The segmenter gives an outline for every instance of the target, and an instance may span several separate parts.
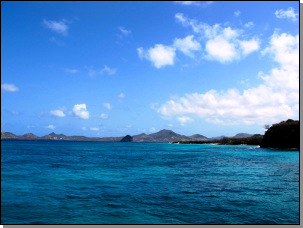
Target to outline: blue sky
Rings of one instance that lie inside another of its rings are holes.
[[[222,135],[232,136],[240,132],[264,134],[264,124],[271,124],[291,118],[299,120],[299,1],[247,2],[179,2],[1,2],[1,130],[21,134],[31,132],[39,136],[54,132],[69,135],[102,136],[122,136],[128,134],[153,133],[162,129],[170,129],[180,134],[189,135],[197,133],[210,137]]]

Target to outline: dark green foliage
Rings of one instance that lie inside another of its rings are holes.
[[[289,120],[280,122],[279,124],[275,124],[268,129],[265,134],[262,142],[260,146],[263,148],[269,148],[267,147],[283,149],[290,148],[294,148],[299,149],[300,143],[300,128],[299,121],[295,121],[290,119]]]
[[[243,138],[231,138],[225,137],[221,139],[198,141],[182,141],[174,142],[172,143],[190,144],[203,144],[216,143],[224,145],[239,145],[243,144],[250,145],[260,145],[262,141],[263,137],[262,135],[257,135],[255,136]]]

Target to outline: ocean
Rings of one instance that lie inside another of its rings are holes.
[[[260,148],[256,146],[238,145],[220,145],[202,144],[198,145],[159,143],[144,143],[49,141],[1,140],[1,224],[193,224],[299,224],[299,151],[284,151]]]

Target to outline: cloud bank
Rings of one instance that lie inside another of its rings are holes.
[[[230,89],[226,91],[222,91],[210,90],[205,93],[199,93],[187,94],[183,97],[170,100],[156,109],[158,113],[165,117],[171,117],[175,116],[180,123],[183,124],[188,120],[188,116],[203,118],[207,121],[216,124],[225,125],[248,124],[246,125],[272,123],[289,118],[295,118],[298,116],[299,106],[299,35],[293,36],[287,33],[279,34],[276,31],[271,37],[269,45],[262,53],[265,55],[270,55],[279,66],[274,68],[267,74],[260,72],[258,76],[263,80],[263,83],[256,87],[241,91],[234,89]],[[254,44],[248,44],[244,43],[244,49],[247,53],[253,49]],[[222,58],[227,58],[229,57],[218,55]],[[233,52],[232,46],[230,52]],[[250,48],[245,47],[247,44]]]

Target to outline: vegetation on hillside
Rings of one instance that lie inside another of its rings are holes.
[[[287,121],[283,121],[277,124],[272,125],[266,132],[263,139],[261,145],[260,143],[260,147],[265,148],[280,148],[278,149],[294,148],[299,149],[300,145],[300,126],[299,121],[288,119]]]
[[[262,135],[257,135],[255,136],[243,138],[235,138],[225,137],[221,139],[210,140],[206,140],[202,141],[201,140],[193,141],[176,141],[172,143],[190,144],[206,144],[213,143],[225,145],[239,145],[243,144],[250,145],[260,145],[262,141],[263,137]]]

